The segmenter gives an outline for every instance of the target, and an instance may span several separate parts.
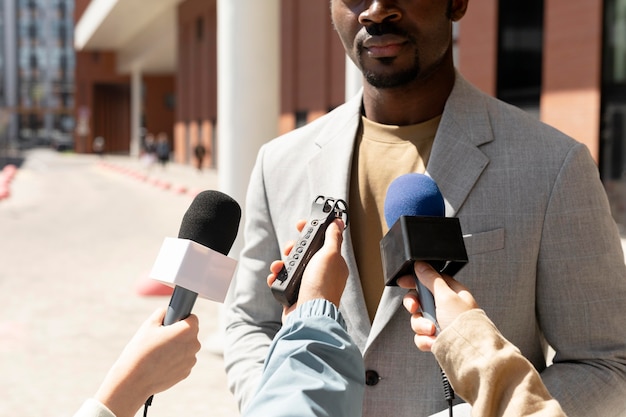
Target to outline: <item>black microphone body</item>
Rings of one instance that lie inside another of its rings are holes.
[[[198,295],[197,293],[179,286],[175,286],[163,321],[163,325],[167,326],[184,319],[190,315]]]
[[[218,191],[208,190],[202,192],[197,195],[186,212],[182,220],[178,238],[191,240],[197,243],[227,256],[237,235],[241,214],[241,209],[237,202],[229,196]],[[172,294],[163,324],[169,325],[186,318],[190,315],[198,295],[197,293],[181,286],[176,285]]]
[[[229,196],[218,191],[208,190],[200,193],[195,197],[190,206],[184,214],[179,231],[178,238],[191,241],[211,250],[226,256],[230,250],[237,234],[241,215],[241,209],[238,203]],[[176,284],[163,321],[164,326],[170,325],[186,318],[190,315],[199,293]],[[146,408],[152,404],[153,395],[146,400],[144,407],[144,415],[148,414]],[[168,258],[170,254],[166,252],[158,254]],[[194,275],[201,273],[205,270],[198,271],[194,270]]]

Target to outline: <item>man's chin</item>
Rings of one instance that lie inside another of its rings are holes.
[[[391,89],[405,86],[417,78],[415,71],[390,74],[383,74],[370,71],[365,71],[364,76],[367,83],[376,88],[381,89]]]

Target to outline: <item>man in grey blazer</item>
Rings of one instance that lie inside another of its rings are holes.
[[[549,390],[569,416],[626,416],[626,271],[620,240],[595,164],[585,146],[519,110],[481,93],[455,71],[452,59],[451,23],[463,17],[469,0],[429,1],[369,1],[331,0],[332,20],[347,52],[364,74],[364,89],[357,97],[308,125],[267,143],[260,151],[249,184],[245,207],[245,244],[228,299],[225,362],[230,385],[242,409],[255,392],[269,344],[281,325],[282,308],[265,285],[270,263],[281,255],[281,246],[298,236],[293,224],[308,217],[312,201],[319,195],[347,200],[351,218],[342,249],[351,273],[340,305],[350,333],[364,355],[367,382],[362,415],[427,416],[446,408],[438,367],[432,356],[415,350],[409,317],[400,304],[406,289],[384,287],[378,243],[387,230],[383,217],[384,188],[394,177],[407,172],[425,172],[435,180],[444,196],[447,216],[459,217],[470,262],[454,277],[470,289],[478,302],[505,336],[536,366]],[[545,353],[548,344],[557,353],[548,367]],[[402,158],[415,153],[414,162]]]

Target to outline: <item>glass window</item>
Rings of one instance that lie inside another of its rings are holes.
[[[499,5],[499,19],[497,85],[497,96],[505,101],[528,110],[538,110],[541,90],[542,66],[543,19],[543,12],[544,4],[543,0],[529,0],[522,2],[518,2],[507,0],[500,0]]]
[[[606,2],[605,17],[605,26],[604,71],[604,82],[608,84],[626,84],[626,0],[614,0]]]

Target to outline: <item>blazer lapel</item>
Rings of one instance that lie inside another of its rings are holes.
[[[454,216],[489,162],[488,158],[478,147],[493,140],[487,111],[484,105],[484,96],[457,74],[455,85],[446,105],[434,142],[426,171],[435,181],[441,190],[446,206],[446,216]],[[382,331],[401,305],[406,290],[396,287],[385,287],[366,345],[366,350]]]
[[[320,151],[311,159],[308,165],[308,184],[312,194],[344,199],[350,207],[349,196],[349,189],[352,158],[357,130],[360,123],[360,114],[362,95],[358,94],[335,112],[332,119],[328,121],[316,136],[315,142],[320,147]],[[348,229],[344,236],[344,241],[342,252],[348,266],[350,274],[341,301],[340,309],[352,338],[363,352],[371,327],[364,299],[352,243],[351,236]]]
[[[450,217],[455,216],[483,171],[489,163],[489,159],[478,147],[493,140],[493,134],[486,107],[484,95],[474,88],[457,73],[455,85],[445,107],[427,167],[427,172],[435,181],[441,190],[446,206],[446,216]]]

